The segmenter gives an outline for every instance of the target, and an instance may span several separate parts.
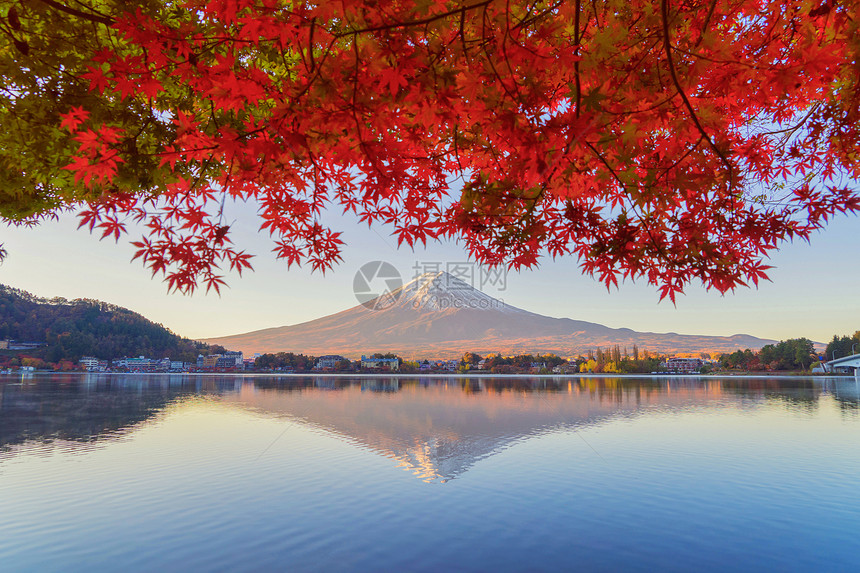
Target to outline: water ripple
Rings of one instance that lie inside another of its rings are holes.
[[[529,382],[480,386],[400,384],[396,393],[373,393],[346,381],[323,390],[308,382],[272,385],[262,381],[247,384],[226,378],[186,387],[144,382],[92,385],[78,393],[46,383],[3,388],[0,416],[0,558],[4,571],[290,570],[295,571],[488,571],[759,569],[763,570],[852,570],[860,568],[855,531],[860,530],[860,454],[857,447],[860,425],[846,386],[838,397],[807,382],[735,381],[700,383],[594,380],[559,385],[553,392],[527,390]]]

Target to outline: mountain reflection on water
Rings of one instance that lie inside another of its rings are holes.
[[[585,428],[623,417],[706,408],[754,408],[775,406],[800,415],[815,411],[824,396],[835,398],[845,416],[856,417],[860,408],[859,385],[855,379],[768,378],[631,378],[455,377],[219,376],[72,375],[0,377],[0,462],[15,454],[19,444],[62,441],[65,447],[92,448],[101,442],[119,439],[156,419],[172,404],[202,398],[217,400],[231,407],[309,425],[393,459],[421,479],[446,481],[463,473],[481,459],[501,451],[518,441],[555,431]]]

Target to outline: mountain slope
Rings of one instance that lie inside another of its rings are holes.
[[[167,356],[175,360],[193,361],[198,353],[208,351],[206,345],[184,338],[130,310],[100,301],[87,299],[67,300],[63,298],[40,298],[22,290],[0,285],[0,339],[45,343],[47,345],[25,353],[53,362],[68,360],[75,362],[82,356],[89,355],[104,359],[142,355],[161,358]]]
[[[376,301],[380,310],[370,309],[374,301],[338,313],[300,324],[266,329],[237,335],[209,339],[205,341],[249,352],[268,352],[289,351],[316,354],[337,353],[349,357],[380,351],[395,352],[407,358],[430,357],[460,357],[464,351],[516,353],[536,352],[566,355],[617,345],[630,348],[635,344],[642,350],[661,352],[727,351],[742,348],[758,348],[773,341],[742,335],[723,337],[646,333],[636,332],[629,329],[614,329],[591,322],[544,316],[511,306],[480,291],[447,273],[427,273]]]

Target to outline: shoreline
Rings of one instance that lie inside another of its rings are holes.
[[[562,380],[618,378],[625,379],[653,379],[670,380],[674,379],[689,380],[702,379],[706,380],[731,378],[736,379],[805,379],[816,381],[847,379],[858,380],[857,376],[851,374],[835,375],[746,373],[717,374],[682,374],[608,373],[547,374],[439,373],[393,373],[389,372],[371,373],[312,373],[244,372],[180,372],[176,373],[156,372],[85,372],[31,371],[29,372],[16,372],[0,374],[0,378],[5,377],[25,377],[49,375],[117,376],[152,377],[171,377],[184,376],[195,377],[206,376],[262,378],[303,378],[314,377],[337,378],[429,378],[433,379],[470,378],[478,379],[495,378]]]

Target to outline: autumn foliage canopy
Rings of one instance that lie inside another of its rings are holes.
[[[625,278],[645,278],[670,299],[692,280],[722,291],[766,278],[766,255],[787,239],[807,238],[836,213],[860,211],[856,182],[860,172],[860,28],[857,2],[826,0],[471,0],[347,0],[312,2],[276,0],[30,0],[3,3],[0,39],[2,145],[0,149],[0,217],[24,224],[69,208],[79,211],[81,225],[118,239],[132,222],[143,226],[146,235],[135,241],[138,257],[174,289],[218,288],[226,271],[250,268],[250,254],[233,245],[222,209],[225,201],[248,200],[258,204],[262,230],[272,235],[276,257],[323,270],[340,260],[341,234],[319,222],[324,210],[350,211],[369,224],[387,224],[401,244],[451,237],[463,242],[477,262],[532,266],[543,256],[575,255],[584,270],[610,286]]]

